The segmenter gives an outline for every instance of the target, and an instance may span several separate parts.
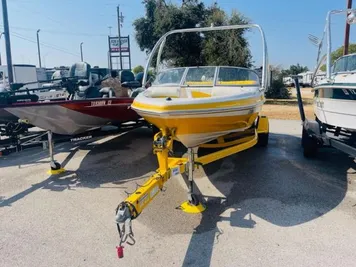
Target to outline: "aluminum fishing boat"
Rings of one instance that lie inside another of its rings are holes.
[[[157,60],[159,63],[165,41],[168,36],[176,33],[193,32],[201,32],[219,30],[231,30],[245,28],[257,28],[262,36],[263,52],[263,73],[261,81],[254,70],[239,67],[225,66],[202,66],[171,68],[157,71],[156,77],[149,88],[137,96],[131,107],[146,120],[156,126],[162,131],[174,132],[175,138],[189,148],[195,147],[213,140],[226,134],[245,131],[254,125],[265,100],[264,93],[267,82],[267,51],[264,34],[259,25],[233,25],[231,26],[185,29],[172,31],[166,34],[158,41],[151,54],[146,67],[143,84],[146,84],[147,72],[155,53],[159,49]]]
[[[61,101],[41,102],[14,104],[10,107],[5,108],[5,110],[23,120],[27,121],[31,124],[43,129],[52,131],[53,133],[67,135],[73,135],[78,134],[110,124],[115,125],[119,125],[122,123],[132,121],[137,121],[139,117],[136,112],[135,112],[129,108],[132,102],[132,98],[97,98],[81,100]]]
[[[129,97],[113,97],[112,93],[109,88],[100,88],[96,85],[98,81],[93,80],[90,70],[90,65],[82,62],[74,64],[70,70],[71,76],[76,78],[74,83],[70,78],[66,79],[62,86],[67,89],[70,95],[69,100],[51,101],[24,101],[14,102],[4,107],[5,111],[19,118],[23,121],[27,121],[30,124],[57,134],[70,135],[74,135],[83,133],[87,131],[96,129],[106,125],[114,125],[118,126],[122,123],[141,120],[138,114],[130,108],[133,98]]]

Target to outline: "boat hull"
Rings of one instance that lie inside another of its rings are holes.
[[[316,96],[314,99],[314,112],[316,117],[323,123],[329,125],[346,129],[350,131],[356,131],[356,96],[353,90],[356,90],[356,85],[355,89],[335,88],[325,87],[319,86],[314,90],[317,90]]]
[[[80,100],[70,101],[60,101],[44,103],[19,104],[5,108],[5,110],[21,119],[28,120],[29,123],[43,129],[50,130],[55,134],[72,135],[78,134],[101,127],[108,124],[118,124],[130,121],[136,121],[140,118],[136,112],[130,109],[130,106],[132,102],[132,98],[117,98],[105,99],[99,98],[101,99]]]
[[[235,110],[226,111],[211,111],[201,112],[198,114],[170,115],[172,114],[154,114],[142,111],[136,111],[147,121],[161,129],[166,129],[175,130],[175,136],[185,147],[195,147],[213,140],[223,135],[230,133],[243,131],[251,127],[255,121],[260,111],[261,111],[262,103],[258,104],[260,105],[239,108]]]
[[[4,109],[5,108],[0,107],[0,124],[5,124],[9,122],[17,122],[19,118],[10,113]]]

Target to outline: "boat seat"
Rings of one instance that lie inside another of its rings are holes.
[[[102,97],[105,98],[110,98],[115,97],[115,93],[111,87],[104,87],[100,89],[99,92],[100,92]]]
[[[185,89],[188,98],[198,98],[211,97],[212,87],[189,87],[185,88]]]
[[[148,88],[149,96],[149,97],[156,98],[171,97],[175,98],[179,98],[180,96],[180,91],[181,91],[179,87],[155,87],[154,90],[149,90]]]

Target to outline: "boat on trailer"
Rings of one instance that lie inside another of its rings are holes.
[[[264,95],[268,82],[268,66],[267,47],[263,30],[259,25],[253,24],[246,25],[237,25],[173,30],[163,35],[153,48],[146,66],[142,84],[147,88],[135,98],[132,107],[141,116],[159,129],[153,139],[153,150],[157,157],[159,167],[153,175],[122,202],[118,206],[116,210],[116,220],[120,241],[117,251],[119,258],[123,258],[123,244],[127,243],[131,245],[135,242],[133,235],[131,224],[163,188],[165,183],[172,177],[186,172],[188,180],[188,199],[179,207],[183,211],[189,213],[197,213],[205,211],[205,204],[200,201],[193,189],[194,182],[193,177],[195,168],[248,149],[258,144],[265,147],[268,143],[269,127],[268,118],[260,115],[261,107],[265,100]],[[239,29],[257,29],[261,35],[262,42],[263,62],[261,80],[256,71],[236,66],[199,66],[175,68],[170,68],[162,71],[158,69],[161,56],[167,37],[174,34],[193,32],[198,33],[213,31],[237,30]],[[186,157],[174,157],[173,140],[180,140],[188,149]],[[147,82],[148,69],[157,55],[156,78]],[[203,156],[196,157],[196,148],[212,148],[216,151]]]
[[[318,46],[317,62],[312,81],[312,90],[314,94],[313,109],[314,107],[315,120],[308,120],[305,116],[299,85],[295,79],[300,112],[303,123],[302,141],[304,156],[309,157],[315,156],[319,146],[331,146],[356,157],[356,58],[356,54],[351,54],[342,56],[332,63],[332,47],[331,16],[340,14],[344,15],[348,14],[347,21],[350,25],[356,23],[356,9],[348,9],[346,10],[337,10],[329,11],[326,18],[326,23],[322,39],[309,35],[309,39]],[[325,55],[321,56],[325,37],[327,45],[327,50]],[[326,68],[326,75],[320,75],[320,69],[325,64]]]
[[[5,111],[13,115],[30,124],[57,134],[68,135],[75,135],[101,127],[109,124],[120,126],[120,124],[133,121],[137,121],[141,118],[130,107],[134,98],[128,97],[115,97],[111,89],[106,87],[106,91],[95,86],[98,81],[93,81],[90,69],[90,65],[86,63],[78,63],[73,65],[70,71],[71,77],[63,79],[62,87],[66,88],[69,93],[69,99],[57,101],[22,101],[12,102],[10,105],[3,107]]]
[[[101,127],[109,124],[118,126],[122,123],[133,121],[137,121],[139,117],[130,107],[132,99],[128,97],[126,98],[97,98],[82,100],[58,101],[54,101],[42,103],[41,102],[13,104],[11,107],[6,107],[5,110],[10,113],[31,124],[43,129],[52,131],[53,133],[65,135],[75,135]]]
[[[319,121],[329,127],[336,127],[351,132],[356,132],[356,53],[343,56],[336,60],[333,66],[326,66],[331,69],[329,71],[329,76],[327,76],[323,79],[313,88],[315,95],[314,112]]]
[[[7,92],[5,97],[1,100],[6,103],[2,107],[5,114],[11,114],[27,124],[39,127],[47,132],[50,158],[50,174],[56,174],[64,171],[59,163],[54,160],[53,138],[53,134],[76,137],[82,138],[86,133],[90,138],[96,132],[108,125],[116,126],[117,129],[133,129],[145,125],[145,123],[135,111],[130,108],[133,98],[131,97],[115,97],[114,91],[109,87],[100,88],[99,86],[101,81],[94,79],[99,75],[92,75],[90,65],[84,62],[80,62],[73,65],[70,70],[71,76],[62,78],[60,83],[57,86],[61,88],[65,88],[69,95],[67,100],[55,100],[39,101],[39,96],[35,94],[17,92]],[[8,132],[8,124],[4,131]],[[105,132],[109,133],[113,132],[105,129]],[[48,89],[53,90],[53,85]]]

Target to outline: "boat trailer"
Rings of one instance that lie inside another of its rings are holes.
[[[226,157],[248,149],[256,145],[263,146],[268,146],[269,126],[268,118],[264,116],[259,116],[256,121],[254,127],[242,133],[237,133],[218,138],[215,143],[209,143],[198,146],[200,148],[212,148],[221,150],[199,157],[195,157],[194,149],[188,148],[187,157],[172,157],[173,151],[173,143],[175,139],[174,131],[162,130],[155,134],[153,142],[153,152],[157,157],[159,166],[155,173],[141,186],[137,189],[118,205],[115,212],[116,216],[115,218],[120,239],[119,245],[116,247],[118,258],[123,258],[123,244],[134,245],[135,241],[132,229],[132,220],[136,219],[147,206],[158,194],[162,190],[164,185],[170,178],[183,173],[187,174],[188,180],[188,200],[181,204],[180,209],[185,212],[190,213],[199,213],[205,211],[205,206],[194,193],[193,189],[194,183],[193,175],[195,169]],[[232,138],[234,138],[233,141],[226,141]]]
[[[325,125],[316,118],[315,120],[308,120],[305,115],[302,96],[301,95],[300,86],[298,76],[293,76],[295,83],[296,93],[297,91],[298,106],[302,123],[303,130],[302,131],[302,141],[303,153],[306,158],[316,157],[317,152],[319,147],[325,146],[326,147],[332,147],[345,153],[353,157],[356,157],[356,136],[353,134],[351,134],[338,127],[333,127],[329,125]]]

